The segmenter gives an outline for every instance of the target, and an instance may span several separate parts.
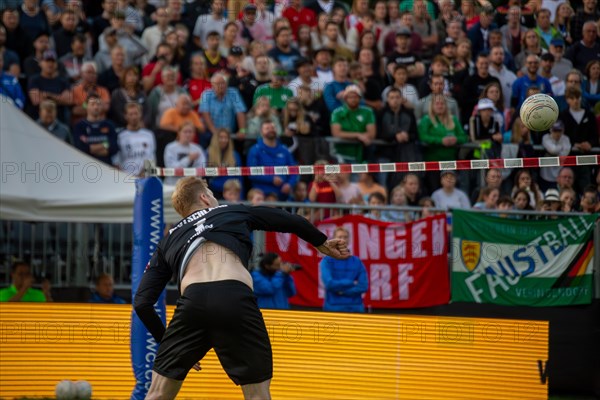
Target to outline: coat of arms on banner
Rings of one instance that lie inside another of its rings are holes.
[[[461,240],[461,258],[466,268],[471,272],[478,266],[481,256],[481,243],[479,242],[467,240]]]

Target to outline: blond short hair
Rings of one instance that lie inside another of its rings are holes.
[[[193,212],[196,205],[198,205],[198,196],[202,193],[207,193],[208,189],[207,183],[203,179],[196,177],[185,177],[177,181],[172,197],[172,201],[173,207],[177,213],[183,217],[187,216]]]
[[[230,179],[226,180],[223,186],[223,192],[230,190],[234,190],[240,192],[241,192],[241,185],[238,179]]]

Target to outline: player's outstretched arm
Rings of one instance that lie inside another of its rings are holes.
[[[316,248],[322,253],[337,259],[346,259],[350,256],[350,252],[348,248],[345,240],[341,239],[331,239],[326,241],[321,245]]]

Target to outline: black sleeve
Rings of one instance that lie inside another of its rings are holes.
[[[250,214],[250,226],[252,230],[260,230],[276,232],[294,233],[299,237],[314,246],[317,247],[323,244],[327,240],[327,236],[320,231],[306,219],[298,215],[289,213],[289,212],[275,208],[263,206],[248,207]]]
[[[155,339],[158,344],[161,341],[165,331],[165,327],[159,316],[154,309],[154,305],[162,292],[173,275],[172,271],[163,258],[159,247],[152,257],[145,271],[135,296],[134,301],[134,308],[138,316]]]

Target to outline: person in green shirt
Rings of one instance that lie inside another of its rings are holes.
[[[271,82],[259,86],[256,90],[253,97],[253,104],[256,104],[257,100],[262,96],[267,97],[270,101],[271,107],[279,111],[285,107],[287,100],[293,97],[293,92],[284,85],[287,74],[287,71],[281,68],[276,68],[273,74]]]
[[[442,95],[435,95],[430,103],[428,113],[423,116],[418,125],[418,129],[420,141],[426,145],[424,152],[424,161],[452,161],[457,159],[458,150],[460,145],[468,142],[468,137],[464,131],[457,118],[450,113],[445,97]],[[429,171],[426,175],[427,186],[431,192],[439,187],[440,175],[438,171]]]
[[[11,268],[11,276],[12,284],[10,287],[0,290],[0,302],[43,302],[52,301],[49,282],[45,281],[43,285],[43,290],[35,289],[31,287],[34,281],[34,278],[29,265],[22,261],[16,261]]]
[[[360,88],[356,85],[350,85],[343,91],[343,99],[345,103],[340,107],[336,108],[331,115],[331,128],[332,136],[347,141],[356,143],[340,143],[335,145],[336,153],[342,157],[344,162],[350,163],[357,162],[363,162],[363,156],[364,148],[370,145],[375,138],[376,132],[375,116],[373,110],[369,107],[360,105],[362,94]]]

